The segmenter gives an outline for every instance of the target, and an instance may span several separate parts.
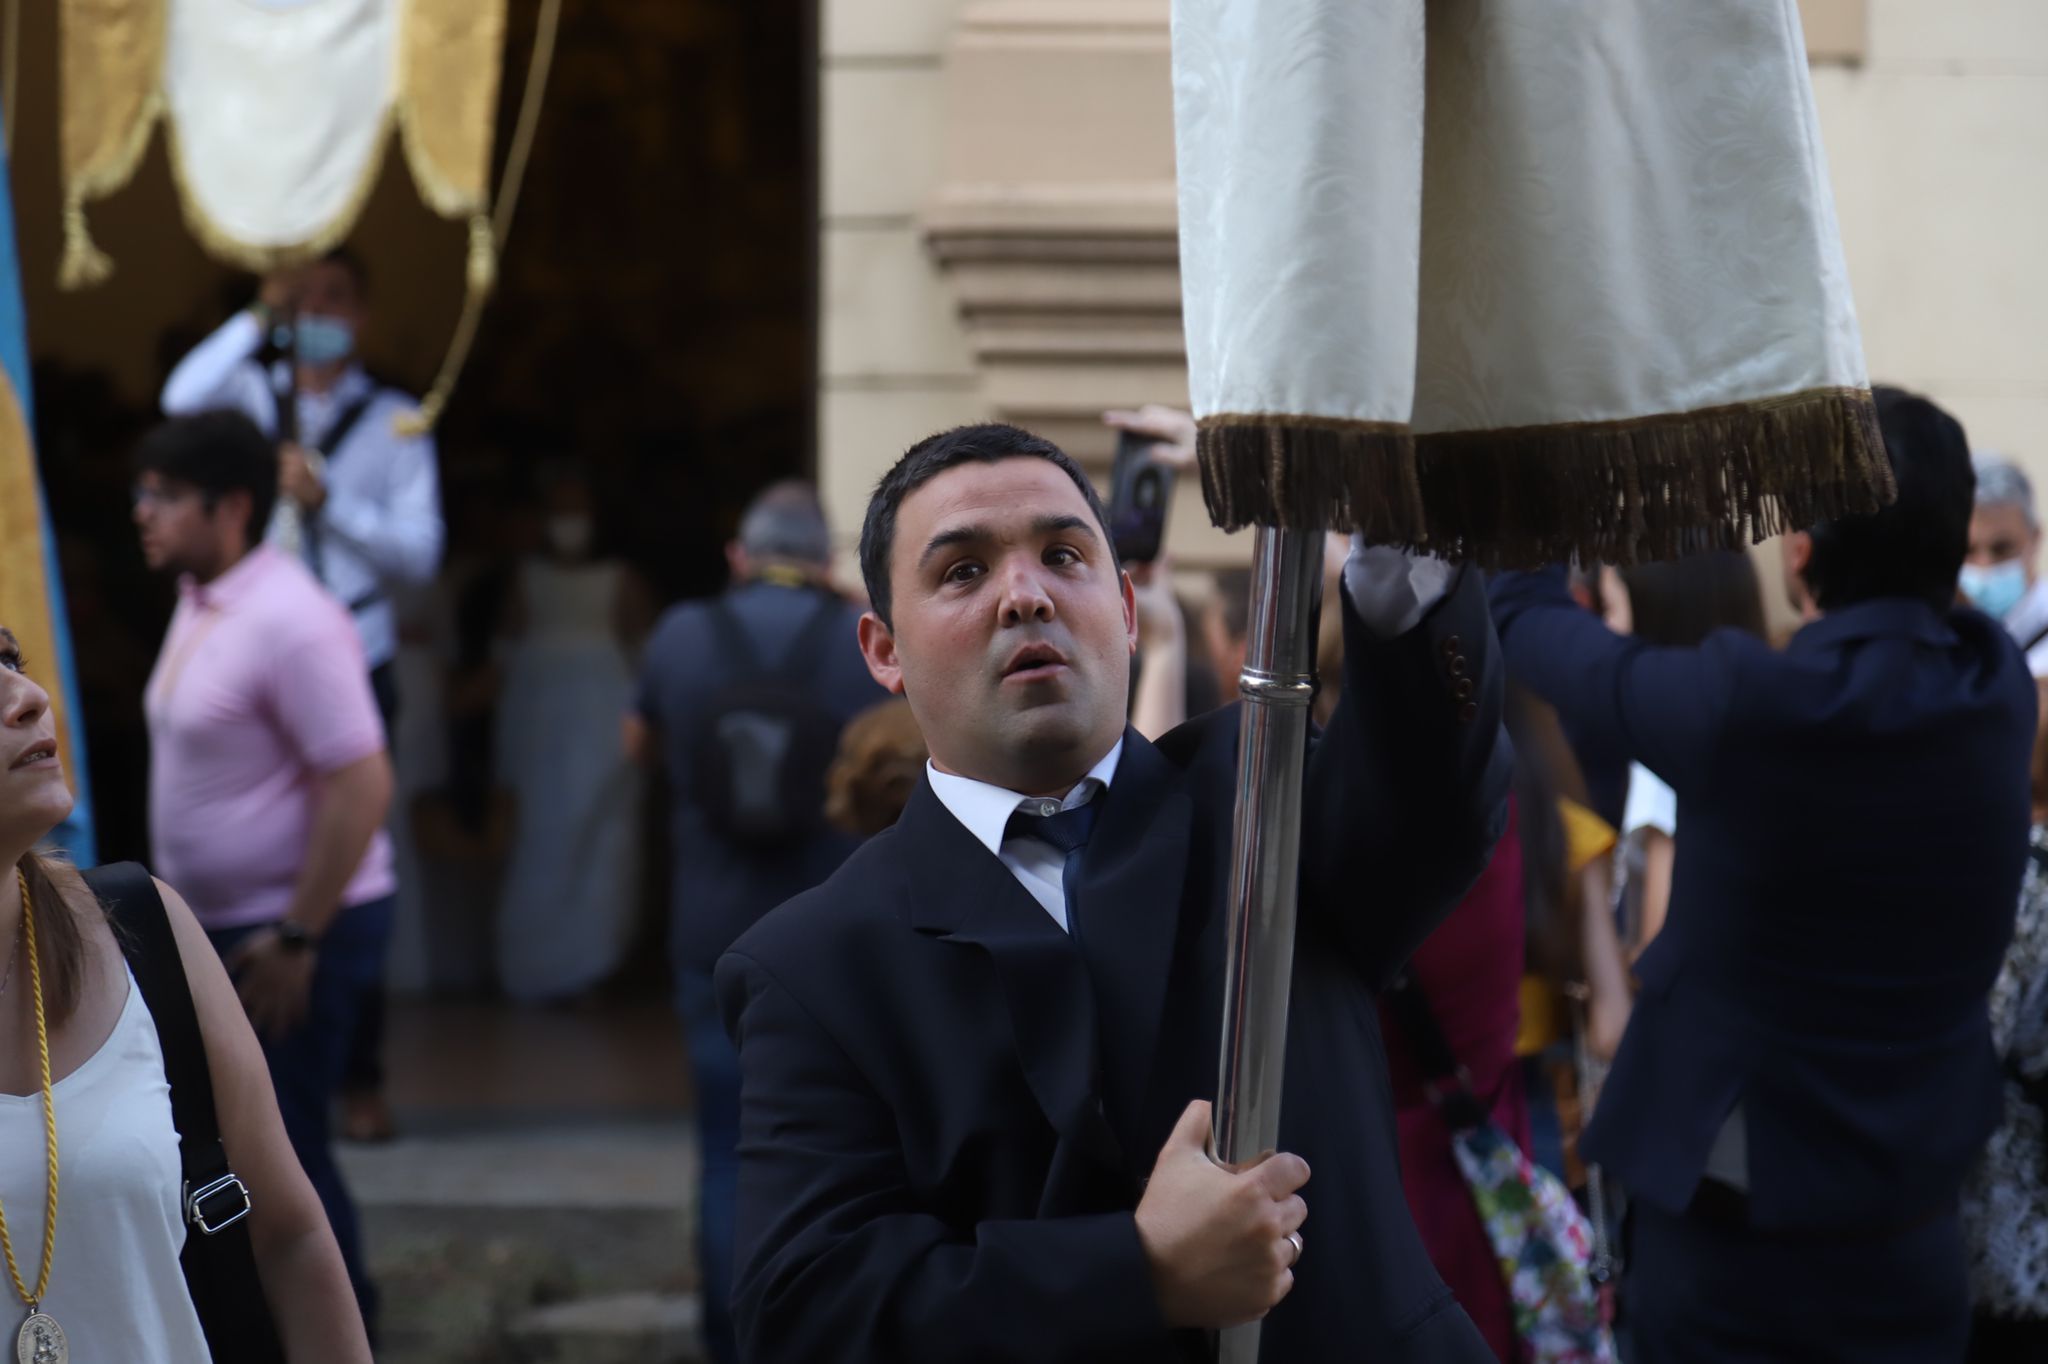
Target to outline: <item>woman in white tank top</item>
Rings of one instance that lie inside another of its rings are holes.
[[[101,907],[77,874],[32,852],[73,804],[58,760],[48,695],[26,675],[15,638],[0,627],[0,964],[0,1207],[18,1275],[0,1268],[0,1356],[11,1357],[34,1295],[37,1309],[59,1325],[78,1364],[194,1364],[211,1358],[179,1265],[185,1239],[178,1140],[156,1027]],[[252,1191],[251,1234],[262,1286],[290,1360],[366,1364],[371,1355],[336,1243],[284,1131],[260,1049],[226,973],[181,898],[162,886],[201,1029],[228,1161]],[[38,1044],[38,996],[48,1035],[48,1075],[57,1142],[56,1223],[44,1288],[49,1175],[42,1052]]]

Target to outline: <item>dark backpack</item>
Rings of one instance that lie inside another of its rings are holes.
[[[725,841],[750,852],[771,853],[800,843],[823,828],[826,774],[836,754],[841,720],[817,697],[819,667],[833,627],[844,618],[838,598],[822,593],[816,607],[800,628],[779,668],[768,668],[728,598],[721,598],[710,607],[713,632],[722,657],[731,664],[731,678],[708,701],[695,735],[693,789],[711,829]]]

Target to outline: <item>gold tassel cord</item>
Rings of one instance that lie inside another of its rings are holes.
[[[67,197],[63,212],[63,253],[59,264],[58,283],[62,290],[74,291],[102,284],[113,275],[114,261],[92,241],[85,214],[82,195],[74,194]]]
[[[471,217],[465,302],[449,351],[432,386],[416,412],[400,415],[395,424],[401,435],[422,435],[432,430],[444,411],[474,344],[484,305],[496,284],[497,272],[532,151],[559,30],[561,0],[543,0],[514,136],[508,154],[504,177],[490,219],[480,214]]]

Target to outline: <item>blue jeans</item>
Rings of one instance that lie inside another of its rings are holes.
[[[350,1040],[355,1031],[365,989],[381,979],[396,897],[387,897],[342,909],[329,926],[318,950],[306,1017],[296,1029],[281,1038],[261,1037],[283,1122],[294,1149],[329,1218],[365,1319],[374,1329],[376,1294],[363,1258],[357,1214],[333,1154],[330,1111],[333,1098],[340,1088]],[[216,951],[224,957],[262,925],[209,933]]]
[[[701,1166],[699,1201],[698,1253],[706,1352],[713,1364],[737,1364],[738,1356],[730,1309],[735,1264],[738,1134],[740,1105],[740,1079],[737,1053],[725,1034],[709,972],[684,966],[677,971],[677,1000],[693,1074]]]

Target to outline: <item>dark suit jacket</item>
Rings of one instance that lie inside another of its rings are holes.
[[[1213,1097],[1217,1080],[1227,875],[1238,727],[1235,707],[1192,721],[1154,746],[1132,733],[1080,866],[1073,940],[922,783],[897,827],[866,844],[828,883],[769,914],[719,964],[716,981],[743,1072],[737,1310],[744,1357],[754,1363],[1174,1361],[1205,1357],[1201,1334],[1168,1335],[1131,1216],[1158,1150],[1189,1100]],[[1499,735],[1500,680],[1478,575],[1471,575],[1409,636],[1379,643],[1347,614],[1344,706],[1310,757],[1282,1143],[1312,1165],[1306,1244],[1294,1291],[1267,1320],[1265,1359],[1483,1362],[1491,1357],[1430,1266],[1401,1196],[1387,1078],[1372,997],[1481,870],[1504,819],[1509,750]]]
[[[679,603],[663,616],[646,647],[636,709],[659,729],[671,800],[672,912],[671,947],[678,969],[708,974],[719,956],[748,927],[774,906],[826,880],[858,843],[855,838],[827,828],[797,846],[763,854],[735,847],[712,831],[693,786],[700,723],[718,693],[739,678],[737,665],[720,645],[707,602]],[[821,600],[819,592],[754,581],[734,588],[726,597],[760,657],[772,668],[781,664]],[[816,699],[842,723],[888,697],[868,673],[856,640],[858,609],[842,604],[842,618],[809,684]]]
[[[2030,820],[2028,765],[2037,702],[2022,656],[1998,624],[1971,610],[1943,613],[1912,599],[1880,599],[1837,611],[1800,631],[1783,654],[1740,632],[1719,632],[1697,649],[1655,649],[1614,635],[1568,600],[1560,573],[1502,576],[1492,594],[1510,671],[1588,731],[1618,739],[1679,793],[1680,834],[1667,926],[1637,965],[1642,992],[1583,1146],[1638,1197],[1674,1213],[1688,1206],[1719,1127],[1738,1100],[1746,1116],[1751,1217],[1764,1226],[1876,1227],[1904,1224],[1951,1201],[1999,1114],[1999,1073],[1989,1037],[1986,999],[2012,930]]]

